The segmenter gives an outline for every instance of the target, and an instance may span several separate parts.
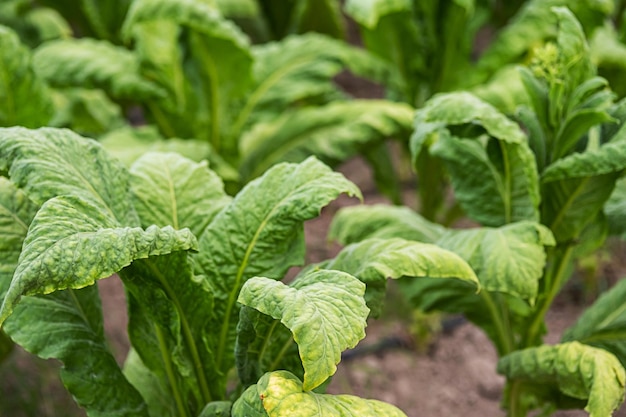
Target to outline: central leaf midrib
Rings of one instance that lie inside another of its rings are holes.
[[[247,248],[236,275],[234,284],[230,293],[227,304],[220,333],[220,337],[216,357],[218,366],[223,367],[223,359],[226,342],[232,314],[232,310],[237,296],[242,285],[243,274],[248,265],[249,259],[254,248],[261,234],[269,220],[280,206],[296,191],[303,185],[298,184],[278,202],[274,206],[270,211],[263,219],[256,231]]]

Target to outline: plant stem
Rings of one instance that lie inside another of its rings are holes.
[[[177,406],[179,416],[184,417],[188,416],[187,410],[184,404],[178,383],[175,376],[163,333],[159,326],[155,324],[154,326],[159,345],[160,350],[168,380]]]
[[[496,345],[500,357],[505,355],[513,351],[513,342],[510,330],[503,321],[503,315],[490,294],[486,291],[481,291],[480,295],[489,311],[492,319],[496,327],[499,341]]]
[[[548,270],[544,278],[546,292],[545,296],[538,300],[539,305],[527,330],[525,336],[521,341],[524,347],[530,347],[535,345],[537,340],[540,336],[541,326],[544,322],[545,316],[553,301],[567,279],[567,267],[571,260],[573,249],[573,245],[568,245],[562,254],[559,247],[555,248],[552,252],[555,261],[556,269],[552,268]],[[548,264],[550,263],[550,259],[548,259]]]
[[[521,381],[517,380],[508,380],[509,386],[507,410],[507,417],[525,417],[525,412],[523,409],[520,399],[522,391],[522,385]]]

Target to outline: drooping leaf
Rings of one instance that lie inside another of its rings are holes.
[[[215,365],[214,355],[209,346],[209,335],[216,331],[210,327],[213,308],[213,295],[194,277],[185,252],[176,252],[166,256],[154,257],[137,261],[119,273],[128,292],[132,295],[133,303],[129,316],[129,335],[134,347],[145,365],[156,374],[169,383],[172,391],[172,401],[179,396],[183,397],[176,400],[187,406],[192,415],[197,415],[205,404],[213,398],[221,398],[224,391],[225,378],[221,377]],[[159,343],[155,350],[154,341]]]
[[[363,206],[351,206],[340,209],[334,216],[328,232],[328,239],[335,240],[344,245],[358,242],[370,238],[390,238],[394,237],[426,243],[434,243],[444,234],[445,228],[435,223],[430,222],[407,207],[383,205],[367,205]]]
[[[36,73],[54,87],[78,87],[101,88],[114,99],[147,100],[163,95],[163,91],[157,86],[140,75],[138,58],[130,51],[124,48],[113,45],[105,41],[84,38],[53,41],[47,43],[36,50],[33,58],[33,62]]]
[[[407,417],[404,413],[394,406],[375,400],[369,400],[350,395],[335,395],[319,394],[303,389],[303,384],[298,378],[285,371],[277,371],[266,374],[259,380],[258,384],[249,388],[250,393],[247,397],[249,407],[258,410],[260,402],[268,417],[278,417],[288,415],[295,417],[320,417],[324,416],[351,417],[376,417],[380,416],[397,417]],[[263,415],[258,412],[249,415],[255,417]]]
[[[490,105],[467,93],[452,93],[436,96],[417,112],[415,120],[415,132],[411,140],[411,150],[415,163],[421,152],[429,151],[443,160],[451,176],[456,198],[470,217],[486,226],[498,226],[517,221],[539,219],[539,185],[535,160],[524,133],[519,127]]]
[[[299,107],[307,103],[323,103],[342,96],[334,82],[334,77],[347,68],[356,75],[376,81],[393,80],[393,71],[386,63],[363,51],[336,40],[318,34],[311,33],[303,35],[289,37],[279,42],[274,42],[253,47],[254,65],[253,69],[254,83],[234,122],[230,135],[236,138],[258,121],[269,121],[278,116],[288,108]]]
[[[47,125],[54,113],[53,105],[49,90],[41,78],[33,70],[31,63],[31,55],[29,51],[20,41],[16,34],[8,28],[0,25],[0,127],[20,125],[33,128]]]
[[[9,287],[18,262],[20,252],[29,227],[33,219],[38,208],[27,196],[6,178],[0,176],[0,233],[3,237],[0,241],[0,300],[3,300],[6,293]]]
[[[386,282],[388,278],[395,279],[399,278],[414,279],[426,277],[433,278],[453,278],[466,281],[474,285],[477,291],[480,287],[478,279],[468,264],[455,254],[432,244],[414,242],[397,238],[381,239],[372,238],[347,246],[333,259],[323,265],[324,269],[344,271],[356,277],[367,285],[365,297],[367,304],[371,311],[371,316],[375,318],[380,314],[386,288]]]
[[[232,403],[228,401],[215,401],[207,404],[198,417],[230,417],[231,413]]]
[[[347,0],[345,7],[346,12],[356,21],[360,24],[371,29],[375,28],[378,24],[380,19],[384,16],[390,14],[403,11],[410,11],[411,9],[410,1],[406,0],[396,0],[392,1],[378,0],[367,1]]]
[[[45,294],[68,288],[81,288],[93,284],[96,280],[108,277],[130,264],[133,260],[183,250],[195,249],[197,244],[194,236],[186,229],[177,232],[170,226],[161,229],[153,225],[146,229],[115,226],[102,213],[102,209],[84,200],[73,197],[56,197],[45,203],[34,218],[25,241],[18,265],[0,311],[0,323],[8,317],[23,295]]]
[[[620,141],[606,144],[594,150],[587,150],[582,153],[576,153],[560,159],[548,166],[542,175],[542,182],[547,183],[551,182],[577,178],[579,179],[619,172],[626,168],[626,142]]]
[[[336,372],[336,366],[341,359],[341,351],[354,347],[365,335],[366,320],[369,312],[364,300],[365,285],[357,279],[346,273],[338,271],[323,270],[299,277],[291,287],[272,279],[256,277],[246,281],[237,300],[242,304],[256,309],[278,320],[290,329],[298,346],[304,369],[304,388],[309,392],[320,385]]]
[[[220,369],[229,369],[233,363],[232,353],[227,350],[234,346],[236,323],[239,313],[236,298],[243,284],[252,276],[264,276],[280,280],[290,266],[302,263],[304,258],[303,222],[318,215],[321,208],[344,191],[350,195],[361,196],[356,186],[315,159],[310,158],[300,164],[279,164],[272,168],[262,177],[250,183],[237,195],[233,201],[214,218],[200,238],[200,251],[195,259],[198,272],[205,276],[205,281],[215,295],[215,315],[221,319],[213,325],[220,329],[215,349]]]
[[[232,409],[232,415],[238,415],[252,417],[268,417],[268,415],[263,407],[263,404],[259,396],[257,385],[255,384],[244,391],[240,397],[234,402]]]
[[[530,348],[515,352],[502,358],[498,364],[498,371],[510,378],[518,380],[532,382],[535,387],[535,395],[539,396],[538,400],[544,402],[550,402],[551,388],[558,388],[565,396],[588,401],[585,410],[593,417],[610,417],[623,401],[626,376],[624,369],[615,356],[605,350],[587,346],[577,342],[571,342],[552,346],[545,345],[535,348]],[[542,393],[548,398],[541,398]]]
[[[507,293],[527,300],[532,304],[537,297],[539,280],[542,276],[546,260],[544,246],[553,246],[555,242],[551,232],[545,226],[532,222],[519,222],[497,228],[484,228],[460,230],[450,230],[437,241],[437,245],[456,253],[469,263],[479,278],[481,286],[487,291]]]
[[[562,342],[577,341],[589,345],[604,349],[614,354],[620,361],[622,365],[626,364],[626,324],[626,305],[625,301],[626,287],[626,280],[621,280],[610,290],[602,295],[591,307],[587,308],[574,325],[566,330],[562,338]]]
[[[63,362],[64,366],[61,371],[61,377],[64,384],[80,406],[86,408],[88,416],[135,416],[148,417],[148,408],[138,391],[126,380],[109,349],[104,334],[102,314],[97,287],[92,286],[83,289],[59,291],[45,296],[26,297],[17,305],[13,314],[4,324],[4,328],[14,341],[27,350],[43,358],[54,358]]]
[[[154,224],[162,226],[169,225],[176,229],[189,228],[195,236],[200,236],[217,212],[229,203],[231,198],[224,193],[222,181],[215,173],[208,169],[206,163],[195,163],[174,153],[158,153],[152,152],[146,154],[134,163],[130,170],[131,178],[131,187],[134,198],[134,205],[144,227]]]
[[[320,107],[290,112],[270,122],[258,125],[242,138],[241,151],[243,158],[240,165],[240,171],[243,179],[247,180],[258,176],[278,161],[300,162],[310,155],[314,155],[327,163],[332,165],[345,160],[359,152],[363,148],[377,144],[388,138],[404,139],[409,136],[413,111],[410,106],[385,101],[369,100],[357,100],[346,102],[339,102]]]

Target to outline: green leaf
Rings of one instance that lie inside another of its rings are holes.
[[[251,81],[252,58],[248,39],[233,23],[225,19],[215,7],[204,2],[189,0],[144,0],[133,2],[124,25],[124,32],[127,38],[137,36],[137,40],[144,43],[140,50],[144,59],[150,60],[148,67],[152,73],[159,72],[158,78],[173,95],[175,99],[162,101],[150,106],[150,112],[166,136],[191,137],[209,141],[218,153],[234,154],[235,144],[230,141],[223,141],[224,132],[230,125],[230,103],[247,92]],[[186,36],[181,38],[170,22],[175,22]],[[161,21],[167,21],[166,27],[161,31]],[[181,43],[175,48],[174,43],[177,38]],[[181,49],[188,52],[183,55],[179,54]],[[184,72],[184,78],[181,73],[181,66]]]
[[[431,154],[442,159],[451,175],[456,198],[470,217],[486,226],[498,226],[517,221],[539,219],[539,185],[535,160],[526,138],[520,127],[490,105],[467,93],[451,93],[436,96],[417,112],[415,120],[415,132],[411,140],[411,150],[415,163],[421,151],[428,146]]]
[[[352,195],[361,196],[356,186],[315,159],[310,158],[300,164],[280,164],[273,167],[262,177],[248,184],[225,209],[216,216],[200,238],[200,250],[195,259],[198,272],[205,276],[205,282],[215,295],[215,315],[220,318],[214,325],[220,329],[215,351],[220,369],[227,370],[233,365],[233,358],[230,349],[234,346],[236,323],[239,313],[236,298],[245,281],[254,276],[265,276],[280,280],[291,265],[302,264],[304,259],[303,222],[317,216],[322,207],[344,192]]]
[[[328,240],[335,240],[344,245],[358,242],[370,238],[390,238],[394,237],[426,243],[434,243],[444,234],[445,228],[438,224],[430,222],[407,207],[383,205],[376,205],[354,206],[341,208],[334,216],[328,232]]]
[[[278,417],[287,415],[295,417],[319,417],[326,416],[349,417],[376,417],[380,416],[395,417],[406,417],[404,413],[394,406],[375,400],[369,400],[350,395],[331,395],[319,394],[303,389],[303,385],[298,378],[285,371],[277,371],[263,375],[256,387],[257,398],[262,398],[262,404],[269,417]],[[256,417],[261,414],[251,414]]]
[[[33,70],[31,63],[31,55],[28,49],[20,43],[18,36],[12,30],[0,25],[0,127],[19,125],[32,128],[47,125],[54,114],[53,105],[49,91],[43,81]]]
[[[294,10],[292,26],[295,28],[296,33],[316,32],[325,34],[332,37],[342,39],[345,37],[345,25],[341,11],[340,2],[336,0],[305,0],[298,2],[298,7]]]
[[[241,290],[238,299],[239,303],[253,308],[278,320],[290,329],[298,346],[304,369],[304,388],[308,391],[315,389],[335,373],[343,350],[354,347],[365,335],[366,320],[369,312],[364,300],[365,285],[357,279],[345,272],[323,270],[299,277],[291,288],[281,282],[272,279],[256,277],[248,280]]]
[[[148,417],[148,408],[138,391],[126,380],[109,349],[104,334],[102,314],[97,287],[93,286],[79,290],[65,290],[43,296],[27,297],[17,306],[12,316],[4,323],[4,328],[14,341],[27,350],[45,359],[54,358],[63,362],[64,366],[61,370],[61,377],[65,386],[80,406],[85,408],[89,416],[97,417],[120,416],[128,417],[135,416]]]
[[[263,404],[259,396],[257,385],[255,384],[246,389],[240,397],[234,402],[232,409],[232,415],[235,416],[260,417],[268,417],[268,415],[265,411]]]
[[[161,226],[171,225],[175,229],[189,228],[195,236],[199,236],[217,213],[230,202],[231,198],[224,193],[222,181],[215,173],[208,169],[206,163],[195,163],[175,153],[156,153],[152,152],[146,154],[134,163],[130,170],[131,178],[131,187],[134,198],[134,205],[139,215],[143,228],[155,224]]]
[[[626,179],[622,178],[617,180],[615,188],[610,197],[604,206],[604,211],[606,214],[609,226],[609,233],[613,235],[620,235],[623,239],[623,235],[626,231]]]
[[[453,278],[466,281],[475,285],[476,290],[481,289],[478,279],[468,264],[457,255],[451,252],[434,245],[409,241],[397,238],[389,239],[368,239],[361,242],[347,246],[333,259],[322,265],[324,269],[338,270],[346,272],[356,277],[368,286],[365,296],[367,304],[371,311],[371,316],[375,318],[380,315],[385,293],[387,278],[395,279],[404,277],[409,278]]]
[[[251,307],[243,306],[240,311],[235,349],[236,364],[240,383],[245,387],[255,384],[264,373],[280,369],[287,370],[301,378],[305,376],[298,350],[298,346],[294,341],[291,331],[278,320]]]
[[[13,349],[14,345],[14,344],[10,338],[8,337],[4,331],[0,330],[0,364],[9,356]]]
[[[92,137],[97,137],[111,130],[119,128],[126,124],[126,120],[122,114],[122,110],[120,106],[113,102],[102,90],[98,90],[77,88],[67,88],[54,91],[54,95],[55,105],[57,110],[55,116],[50,122],[50,126],[69,128],[82,135]]]
[[[27,234],[28,228],[32,221],[38,208],[34,203],[29,200],[27,196],[6,178],[0,176],[0,234],[3,238],[0,241],[0,300],[3,300],[6,293],[9,287],[17,265],[23,242]]]
[[[555,242],[551,232],[545,226],[532,222],[518,222],[498,228],[484,228],[461,230],[450,230],[437,241],[437,245],[456,253],[469,263],[479,278],[481,286],[487,291],[507,293],[529,301],[532,305],[538,294],[538,283],[543,274],[546,258],[544,246],[554,246]]]
[[[604,350],[584,345],[577,342],[570,342],[553,346],[546,345],[515,352],[502,358],[498,364],[498,371],[510,378],[531,383],[536,387],[536,395],[549,394],[552,387],[556,386],[565,396],[588,401],[585,410],[593,417],[610,417],[623,401],[626,376],[624,369],[615,356]],[[549,403],[553,399],[548,397],[539,399]]]
[[[156,377],[154,373],[147,368],[135,350],[131,348],[124,363],[123,371],[124,375],[133,386],[137,389],[148,406],[149,413],[151,417],[176,417],[176,410],[172,404],[168,387],[163,385],[163,381]]]
[[[404,139],[409,136],[413,110],[410,106],[386,101],[370,100],[357,100],[353,101],[332,103],[326,106],[289,112],[270,122],[257,125],[241,139],[241,153],[243,158],[240,165],[240,171],[244,182],[261,174],[278,161],[300,162],[310,155],[314,155],[330,165],[335,165],[356,154],[365,147],[377,144],[388,138]]]
[[[551,228],[558,242],[565,242],[570,239],[576,239],[585,227],[601,210],[613,191],[617,180],[621,175],[626,166],[626,144],[620,140],[606,144],[595,150],[590,150],[570,155],[555,162],[546,169],[542,177],[543,187],[543,199],[542,216],[543,222]]]
[[[619,141],[606,144],[595,150],[588,150],[582,153],[575,153],[556,161],[546,168],[542,175],[541,179],[544,184],[547,183],[571,179],[582,179],[595,176],[620,172],[626,168],[626,142]]]
[[[227,401],[216,401],[207,404],[198,417],[231,417],[231,411],[232,403]]]
[[[197,242],[188,229],[176,231],[170,226],[160,229],[154,225],[146,229],[126,227],[115,227],[104,217],[101,209],[84,200],[72,197],[57,197],[45,203],[34,218],[30,228],[12,281],[0,310],[0,324],[8,317],[23,295],[45,294],[68,288],[81,288],[93,284],[96,280],[108,277],[128,265],[134,260],[181,250],[195,249]]]
[[[382,17],[391,14],[403,11],[411,11],[411,5],[409,0],[395,0],[391,1],[379,0],[371,0],[367,1],[357,0],[349,0],[346,2],[345,9],[346,13],[358,23],[370,29],[374,29]]]
[[[269,43],[253,47],[254,65],[253,69],[254,83],[237,116],[229,133],[233,138],[237,138],[252,125],[261,121],[269,121],[281,115],[286,108],[299,108],[308,103],[325,103],[342,96],[333,79],[343,70],[349,69],[355,75],[381,82],[393,82],[393,70],[387,64],[368,53],[339,41],[318,34],[310,33],[297,36],[290,36],[279,42]]]
[[[620,361],[622,365],[626,365],[626,318],[626,280],[621,280],[610,290],[601,295],[599,299],[580,316],[575,324],[566,330],[562,337],[562,342],[577,341],[589,345],[604,349],[614,354]]]
[[[215,365],[214,355],[209,346],[210,335],[216,331],[210,328],[213,308],[213,295],[193,274],[186,252],[176,252],[165,256],[153,257],[134,262],[119,273],[127,290],[132,296],[132,303],[129,316],[129,335],[134,347],[145,365],[169,385],[171,390],[170,401],[180,407],[190,408],[186,415],[197,415],[207,402],[215,398],[222,398],[225,388],[225,378],[221,375]]]
[[[35,51],[33,62],[36,73],[54,87],[76,87],[101,88],[114,99],[147,100],[163,95],[163,91],[154,84],[141,76],[137,57],[130,51],[107,42],[86,38],[51,41],[43,45]]]

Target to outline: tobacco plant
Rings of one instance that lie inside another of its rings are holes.
[[[18,128],[0,129],[0,173],[0,227],[3,233],[0,269],[0,325],[13,341],[41,358],[56,358],[64,364],[60,375],[67,389],[90,416],[294,416],[317,415],[366,416],[404,416],[400,410],[386,403],[349,396],[322,394],[327,381],[335,372],[343,351],[363,339],[370,310],[379,311],[387,277],[409,279],[449,279],[467,282],[471,293],[478,289],[478,280],[468,264],[456,255],[432,245],[397,239],[373,239],[351,246],[325,265],[306,268],[289,285],[280,281],[291,266],[303,264],[305,252],[303,222],[318,215],[321,209],[341,193],[360,196],[357,186],[312,157],[299,164],[279,163],[231,197],[224,192],[221,179],[203,163],[196,163],[175,153],[149,153],[142,156],[128,170],[95,141],[66,130],[47,128],[33,130]],[[96,281],[114,275],[124,283],[129,316],[128,333],[132,348],[122,369],[118,366],[108,347],[103,328],[103,316]]]
[[[545,416],[560,408],[584,408],[593,416],[609,417],[624,400],[626,353],[624,333],[624,282],[620,282],[586,311],[575,325],[566,331],[558,345],[543,345],[546,313],[557,295],[571,276],[577,260],[599,248],[607,238],[607,221],[603,210],[626,166],[626,141],[624,135],[625,101],[616,103],[605,79],[596,76],[581,25],[567,8],[553,8],[558,24],[557,37],[537,48],[529,67],[518,68],[529,98],[529,104],[519,106],[514,121],[486,102],[467,92],[436,95],[417,111],[411,145],[414,162],[425,152],[442,164],[450,178],[455,198],[468,217],[482,226],[468,229],[449,229],[427,220],[407,208],[381,206],[346,208],[339,212],[329,234],[343,243],[359,242],[363,239],[396,237],[435,244],[459,254],[476,272],[483,290],[477,294],[468,293],[464,283],[429,280],[401,281],[406,294],[416,306],[426,311],[438,310],[463,314],[486,332],[499,353],[498,371],[508,377],[502,404],[509,416],[524,416],[536,408]],[[613,205],[613,214],[619,213],[617,206]]]
[[[313,154],[328,164],[335,165],[359,153],[369,159],[385,191],[398,201],[398,191],[384,182],[386,172],[391,163],[383,142],[389,138],[409,140],[412,112],[411,106],[383,100],[351,100],[334,81],[334,77],[344,70],[375,81],[393,82],[394,70],[370,54],[334,39],[315,33],[290,36],[280,41],[254,46],[239,28],[221,14],[217,6],[197,0],[137,0],[132,3],[120,27],[125,46],[89,37],[51,40],[37,47],[32,56],[32,70],[28,49],[18,46],[1,50],[0,56],[13,65],[7,66],[7,80],[18,77],[19,71],[33,73],[35,81],[47,89],[29,88],[55,105],[52,112],[42,113],[36,126],[68,127],[100,138],[107,147],[128,162],[150,149],[173,149],[199,160],[209,158],[214,168],[227,182],[231,194],[278,161],[298,162]],[[30,99],[9,80],[7,94],[24,101]],[[123,117],[127,112],[136,124],[149,123],[150,127],[130,127]],[[0,109],[0,125],[11,126],[15,121],[5,119]]]

